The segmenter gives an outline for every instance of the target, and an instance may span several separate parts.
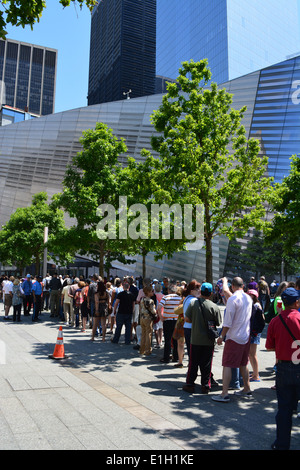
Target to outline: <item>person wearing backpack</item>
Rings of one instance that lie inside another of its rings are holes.
[[[95,308],[94,319],[92,333],[91,341],[94,341],[97,329],[98,329],[101,322],[102,332],[102,342],[105,342],[106,330],[106,318],[110,309],[110,297],[106,289],[105,283],[101,279],[98,283],[96,294],[94,294]]]
[[[255,289],[251,289],[246,293],[251,297],[253,304],[252,309],[252,313],[250,321],[250,341],[249,360],[253,370],[252,375],[250,378],[250,382],[260,382],[258,361],[257,354],[257,347],[260,343],[261,335],[265,325],[264,313],[261,305],[258,299],[259,294]]]
[[[83,302],[84,302],[83,288],[85,287],[85,282],[81,281],[78,284],[78,288],[75,292],[74,299],[74,307],[76,323],[76,327],[77,327],[82,323],[82,319],[81,317],[82,313],[81,311]]]
[[[23,290],[20,284],[20,280],[19,279],[15,279],[13,283],[12,292],[12,296],[13,316],[13,321],[16,322],[14,321],[20,322],[21,320],[21,309],[24,295],[25,295]]]

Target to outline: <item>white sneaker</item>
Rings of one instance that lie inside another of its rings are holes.
[[[211,397],[213,401],[222,402],[229,402],[230,400],[230,398],[227,394],[226,396],[220,395],[216,395]]]
[[[242,390],[238,391],[235,391],[234,394],[236,396],[248,398],[252,398],[252,391],[246,392],[245,392]]]

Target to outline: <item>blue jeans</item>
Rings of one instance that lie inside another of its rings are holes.
[[[116,328],[114,337],[112,341],[114,343],[118,343],[118,342],[120,338],[121,332],[123,325],[125,326],[125,344],[130,344],[131,334],[131,328],[132,314],[123,314],[117,313],[116,320]]]
[[[243,387],[243,380],[239,370],[239,368],[233,368],[231,369],[232,373],[232,378],[229,386],[230,388],[239,389],[242,385]]]
[[[293,411],[297,409],[298,400],[300,400],[300,364],[294,364],[291,362],[279,362],[277,363],[276,382],[276,391],[278,403],[278,410],[276,416],[277,435],[274,443],[277,448],[287,450],[290,448],[290,441],[292,425],[292,419]]]

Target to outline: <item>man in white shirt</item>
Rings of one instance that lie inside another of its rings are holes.
[[[233,295],[228,298],[221,336],[218,338],[217,343],[221,345],[226,335],[222,361],[223,369],[223,389],[221,395],[212,397],[213,401],[227,402],[230,400],[228,393],[229,386],[231,379],[231,368],[239,368],[244,382],[244,389],[240,392],[235,392],[236,395],[251,397],[248,366],[248,361],[250,345],[250,320],[252,312],[252,300],[250,296],[244,292],[242,279],[237,277],[232,280],[232,287]]]
[[[8,320],[10,319],[8,315],[9,315],[9,311],[12,304],[12,297],[13,285],[14,277],[11,276],[9,280],[4,283],[3,281],[3,291],[4,297],[5,313],[4,320]]]

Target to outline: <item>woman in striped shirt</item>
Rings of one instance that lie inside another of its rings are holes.
[[[165,363],[170,363],[171,344],[173,333],[176,323],[178,316],[174,311],[177,306],[178,306],[182,299],[180,295],[178,295],[177,291],[178,287],[174,284],[171,284],[168,288],[168,295],[164,296],[161,300],[158,307],[158,314],[163,322],[164,342],[165,340],[164,349],[164,355],[160,362]],[[172,360],[177,362],[178,360],[177,341],[173,339],[173,349]]]

